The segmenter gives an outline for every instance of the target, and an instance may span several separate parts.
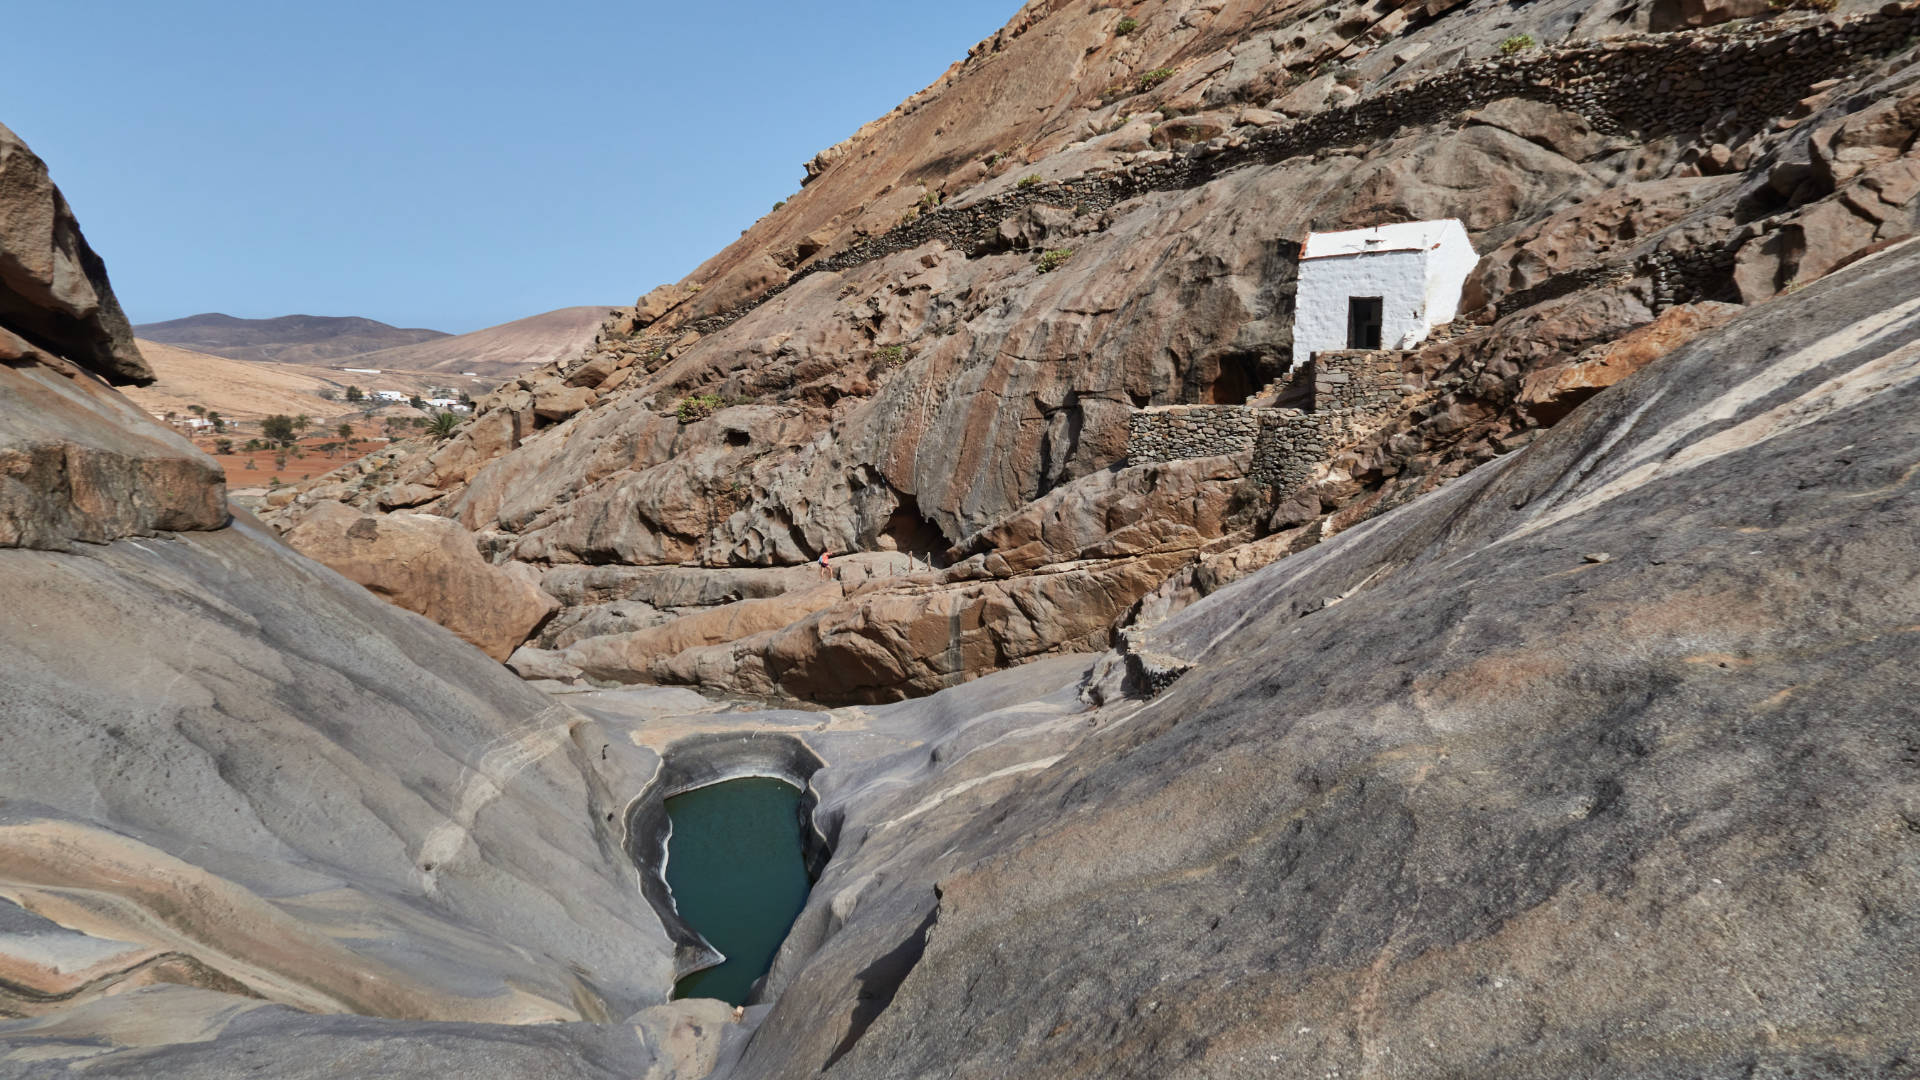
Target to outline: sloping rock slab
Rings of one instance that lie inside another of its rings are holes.
[[[166,540],[119,542],[73,554],[0,549],[0,586],[9,614],[0,624],[0,710],[6,729],[0,776],[0,903],[94,939],[93,956],[129,956],[88,983],[40,990],[0,980],[0,1014],[35,1015],[122,990],[120,972],[149,954],[176,958],[164,981],[253,996],[309,1011],[434,1020],[519,1023],[620,1017],[661,1000],[671,982],[667,942],[621,854],[617,812],[643,779],[606,748],[619,741],[420,617],[395,608],[281,545],[244,516],[232,528]],[[39,935],[0,935],[0,972],[29,971]]]
[[[0,462],[0,546],[62,550],[77,542],[97,543],[166,530],[218,529],[228,521],[224,477],[218,465],[180,436],[156,424],[123,397],[77,366],[43,351],[4,329],[0,329]]]

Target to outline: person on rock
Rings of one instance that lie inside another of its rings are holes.
[[[823,550],[819,558],[819,566],[823,580],[831,580],[833,575],[830,565],[830,558],[831,554],[830,550]]]

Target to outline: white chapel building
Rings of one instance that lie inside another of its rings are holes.
[[[1456,218],[1325,233],[1309,233],[1300,257],[1296,298],[1292,367],[1297,368],[1318,351],[1353,349],[1405,349],[1421,343],[1433,329],[1455,319],[1463,286],[1478,260],[1465,229]]]

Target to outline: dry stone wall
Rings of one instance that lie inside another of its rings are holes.
[[[1138,410],[1131,416],[1127,463],[1134,465],[1193,458],[1252,454],[1247,477],[1263,486],[1284,491],[1307,481],[1315,468],[1343,444],[1371,432],[1398,413],[1408,391],[1402,384],[1403,351],[1381,350],[1320,352],[1281,383],[1260,396],[1280,397],[1297,385],[1311,388],[1309,409],[1230,405],[1173,405]]]
[[[1280,411],[1229,405],[1176,405],[1139,410],[1132,415],[1129,435],[1128,458],[1130,465],[1245,453],[1254,449],[1262,424],[1263,414]]]

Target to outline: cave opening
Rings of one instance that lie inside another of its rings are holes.
[[[1236,352],[1221,355],[1216,359],[1214,379],[1203,390],[1200,403],[1220,405],[1244,405],[1271,377],[1263,368],[1261,355],[1253,352]]]
[[[875,546],[880,550],[889,550],[904,553],[933,567],[947,566],[946,553],[951,544],[938,526],[922,514],[912,493],[897,492],[898,503],[881,530]]]

